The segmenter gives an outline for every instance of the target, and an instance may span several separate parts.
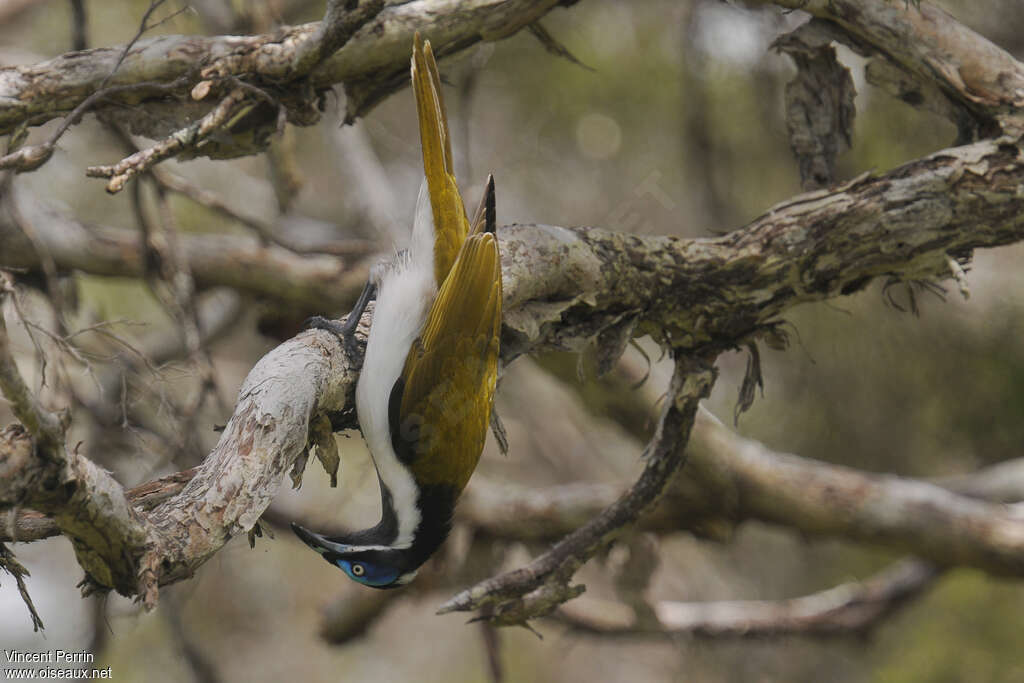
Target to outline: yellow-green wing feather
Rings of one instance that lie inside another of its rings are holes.
[[[434,253],[435,276],[438,287],[445,280],[457,257],[468,232],[469,225],[464,206],[454,175],[450,137],[444,104],[440,94],[440,78],[429,41],[424,43],[417,32],[415,36],[411,73],[419,123],[425,174],[430,197],[436,235]]]
[[[496,381],[501,318],[502,284],[497,241],[492,233],[476,233],[466,240],[430,311],[421,337],[411,348],[403,371],[404,387],[400,408],[400,424],[414,424],[419,426],[410,466],[420,484],[440,484],[454,486],[456,494],[464,488],[476,466],[486,438]]]

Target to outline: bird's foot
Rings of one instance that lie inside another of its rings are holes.
[[[335,320],[328,319],[321,316],[313,316],[305,320],[303,327],[305,329],[320,329],[331,333],[337,338],[350,358],[355,359],[360,358],[360,346],[356,338],[355,330],[349,327],[347,323],[341,323]]]

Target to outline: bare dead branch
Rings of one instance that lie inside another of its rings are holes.
[[[476,532],[497,538],[531,541],[551,541],[571,532],[612,504],[622,493],[622,487],[610,484],[576,483],[540,488],[496,482],[476,475],[472,484],[463,495],[458,508],[458,518],[472,527]]]
[[[152,168],[151,172],[155,181],[167,190],[181,194],[196,203],[250,228],[266,243],[272,243],[289,248],[277,238],[274,226],[257,217],[248,215],[231,207],[216,194],[192,184],[185,179],[161,168]]]
[[[815,637],[858,636],[873,628],[931,587],[942,571],[929,563],[917,560],[905,560],[891,566],[863,581],[845,583],[820,592],[785,600],[748,600],[705,602],[658,602],[654,607],[658,620],[655,625],[636,623],[635,617],[614,618],[622,611],[599,600],[582,600],[562,608],[554,617],[581,632],[603,636],[684,636],[708,638],[772,638],[796,635]]]
[[[29,612],[34,633],[41,630],[45,627],[28,592],[24,579],[30,572],[16,559],[14,554],[0,541],[0,570],[5,571],[14,578],[20,595]]]
[[[98,48],[85,53],[70,53],[40,64],[0,69],[0,135],[10,132],[23,121],[36,126],[76,108],[86,98],[103,87],[108,76],[116,70],[111,85],[129,85],[154,81],[167,83],[186,76],[189,89],[205,80],[217,80],[226,76],[247,77],[263,83],[278,83],[293,76],[297,56],[323,28],[319,22],[254,36],[164,36],[139,40],[121,61],[122,48]],[[304,87],[316,92],[343,82],[352,97],[351,117],[361,115],[387,94],[403,86],[408,68],[408,48],[417,29],[431,40],[439,57],[464,49],[481,40],[489,41],[505,38],[557,6],[559,0],[473,0],[455,3],[420,0],[386,7],[333,54],[314,66],[306,79],[299,79],[291,96],[307,102],[312,93],[302,93]],[[159,102],[126,92],[116,96],[111,92],[111,104],[159,107]],[[168,134],[155,121],[136,117],[137,133],[160,139]],[[194,110],[183,111],[160,109],[163,115],[173,117],[179,128],[185,128]],[[363,2],[360,11],[369,12],[373,4]],[[331,42],[345,38],[342,31]]]
[[[563,44],[550,34],[539,20],[530,24],[527,28],[532,35],[543,45],[548,52],[556,56],[564,59],[588,71],[594,72],[594,69],[581,61]]]
[[[163,584],[187,578],[233,536],[247,532],[258,521],[297,457],[307,446],[309,422],[318,414],[351,410],[356,372],[348,358],[334,349],[338,341],[326,333],[306,332],[271,351],[254,368],[241,388],[235,410],[218,444],[182,492],[151,511],[147,516],[160,532],[160,566],[154,570]]]
[[[22,505],[51,514],[62,532],[72,541],[79,563],[88,574],[88,586],[97,585],[116,588],[126,595],[147,593],[147,582],[136,572],[136,562],[145,554],[149,539],[148,530],[126,500],[121,486],[107,473],[75,451],[66,449],[63,441],[66,424],[39,406],[21,378],[10,351],[5,326],[0,316],[0,390],[11,402],[15,414],[27,431],[19,433],[8,428],[0,445],[20,455],[12,459],[4,452],[4,477],[0,478],[0,510]],[[9,274],[0,273],[4,297],[12,291]]]
[[[296,50],[294,73],[298,76],[304,75],[346,44],[359,29],[378,15],[384,8],[384,0],[367,0],[361,3],[357,0],[327,0],[325,15],[318,28],[311,38]]]
[[[57,143],[70,127],[78,123],[82,117],[105,98],[132,93],[137,95],[145,93],[152,95],[176,92],[187,83],[187,78],[181,77],[168,83],[144,82],[130,85],[102,87],[79,103],[45,142],[15,150],[0,158],[0,169],[11,169],[17,172],[26,172],[35,170],[48,161],[56,148]]]
[[[875,276],[892,273],[911,278],[948,274],[947,253],[966,258],[972,248],[1013,242],[1024,236],[1024,199],[1015,191],[1024,172],[1017,164],[1017,148],[1003,143],[985,142],[938,153],[877,178],[863,178],[835,190],[804,195],[773,209],[743,230],[720,238],[691,240],[618,235],[595,229],[570,230],[549,226],[517,226],[500,231],[506,296],[504,349],[507,359],[536,348],[583,348],[603,330],[626,324],[671,340],[686,340],[691,351],[713,353],[761,333],[779,312],[796,303],[829,298],[861,288]],[[305,445],[309,415],[295,406],[311,405],[321,394],[293,398],[287,386],[272,404],[255,403],[246,390],[223,440],[204,468],[208,476],[195,480],[168,509],[178,510],[162,528],[179,540],[167,545],[172,571],[160,574],[163,582],[183,578],[232,536],[252,526],[279,483],[275,477]],[[346,359],[328,360],[338,353],[336,345],[320,346],[299,339],[276,350],[251,373],[247,387],[277,382],[267,368],[288,366],[291,387],[298,381],[311,393],[327,384],[329,367],[348,368]],[[246,477],[245,495],[231,505],[228,517],[217,515],[203,528],[195,527],[197,502],[216,490],[225,507],[233,489],[216,488],[215,482],[241,465],[259,468]],[[982,552],[977,544],[953,555],[955,561],[974,562],[972,553]],[[335,391],[349,391],[354,377],[341,372]],[[202,254],[188,254],[193,272],[200,281]],[[81,258],[73,239],[74,258],[52,245],[54,260]],[[101,244],[105,233],[90,233],[85,253]],[[1012,547],[999,562],[1005,571],[1014,571]],[[130,247],[110,258],[120,273]],[[549,607],[565,596],[556,592],[541,597]],[[264,453],[272,462],[257,466],[255,453]],[[317,405],[350,405],[337,397]],[[256,434],[264,445],[255,450]],[[310,353],[316,362],[303,363]]]
[[[480,623],[480,630],[487,661],[489,674],[491,683],[501,683],[505,680],[504,669],[501,659],[502,648],[501,635],[493,625],[485,621]]]
[[[714,527],[721,533],[745,520],[753,519],[785,526],[808,535],[827,535],[892,547],[940,565],[968,565],[998,574],[1017,575],[1024,573],[1024,522],[1019,513],[1003,504],[983,502],[922,481],[868,473],[775,452],[731,432],[706,411],[700,411],[692,440],[687,476],[677,478],[657,514],[670,514],[691,528]],[[966,490],[971,490],[969,482],[962,483]]]
[[[785,87],[786,122],[794,155],[798,161],[803,189],[812,190],[828,186],[835,181],[835,169],[838,153],[851,144],[855,111],[854,101],[855,91],[852,77],[848,69],[839,63],[831,43],[832,36],[822,22],[813,20],[777,40],[772,47],[792,58],[797,67],[797,75]]]
[[[279,209],[283,213],[288,213],[306,182],[296,151],[295,136],[293,132],[287,129],[280,136],[271,141],[266,154],[272,184]]]
[[[134,35],[122,49],[118,58],[110,72],[104,79],[101,88],[107,84],[117,73],[125,59],[145,33],[157,27],[180,13],[185,9],[184,7],[157,21],[151,23],[150,19],[157,9],[159,9],[167,0],[150,0],[150,3],[139,22],[139,27]]]
[[[500,625],[523,624],[529,619],[548,614],[560,604],[580,594],[584,587],[568,585],[577,569],[630,525],[656,502],[670,480],[683,465],[685,449],[699,401],[710,393],[716,373],[707,361],[687,358],[676,358],[676,368],[658,429],[647,450],[647,463],[641,476],[622,497],[528,565],[487,580],[451,598],[440,607],[439,613],[487,608],[480,618]]]
[[[201,119],[188,127],[178,131],[154,146],[136,153],[111,166],[95,166],[87,168],[86,175],[90,177],[100,177],[111,178],[106,187],[107,192],[114,194],[121,190],[126,182],[136,175],[147,171],[154,165],[177,154],[186,148],[198,148],[206,138],[222,128],[230,129],[230,119],[245,111],[243,102],[245,95],[243,89],[238,88],[233,90],[219,102],[217,106]]]
[[[196,474],[198,467],[167,475],[127,490],[126,496],[139,511],[147,511],[177,495]],[[0,532],[0,543],[9,542],[27,542],[45,539],[61,534],[61,530],[51,516],[32,510],[24,510],[17,514],[13,523],[13,529],[6,525]],[[5,455],[15,451],[11,445],[6,444],[0,448]]]
[[[902,79],[893,78],[890,71],[878,81],[906,101],[952,117],[961,129],[966,125],[959,112],[964,111],[972,118],[975,131],[985,135],[995,135],[997,130],[1010,135],[1024,133],[1024,66],[1005,51],[957,21],[943,10],[928,3],[920,3],[910,12],[903,4],[876,0],[773,0],[774,4],[791,9],[798,9],[833,23],[839,30],[849,34],[851,47],[860,52],[874,53],[907,76]],[[934,92],[935,88],[958,107],[938,104]],[[969,140],[962,132],[961,143]]]
[[[702,365],[678,369],[668,406],[646,470],[633,489],[525,569],[492,580],[456,597],[450,606],[468,608],[487,605],[495,622],[518,623],[549,610],[580,590],[568,585],[575,569],[651,504],[679,466],[698,400],[712,382],[708,363],[721,351],[773,333],[777,314],[796,304],[852,293],[878,277],[907,280],[950,275],[950,259],[963,264],[975,248],[1018,242],[1024,235],[1021,153],[1017,140],[1008,137],[939,152],[878,177],[861,177],[840,188],[807,194],[779,205],[740,231],[715,239],[693,240],[628,236],[592,229],[570,230],[553,226],[514,226],[503,231],[501,244],[506,292],[503,348],[507,359],[540,348],[579,349],[597,340],[602,363],[612,362],[634,335],[651,333],[683,363],[698,357]],[[182,492],[154,508],[137,524],[120,488],[97,492],[107,481],[77,470],[67,477],[86,500],[43,501],[41,509],[52,510],[59,527],[75,540],[79,558],[96,583],[155,601],[157,585],[185,578],[234,536],[253,528],[285,474],[307,446],[310,421],[350,408],[355,364],[326,334],[306,333],[270,353],[251,372],[220,443]],[[314,68],[306,86],[346,81],[357,113],[396,86],[404,72],[410,27],[423,29],[444,55],[482,38],[491,40],[538,19],[553,3],[501,2],[519,13],[513,21],[476,2],[459,3],[458,16],[423,17],[424,1],[390,6],[334,56]],[[899,482],[858,481],[913,508],[914,500],[941,501],[940,531],[926,531],[915,551],[941,561],[938,541],[954,541],[945,562],[975,563],[993,571],[1021,572],[1020,538],[1011,515],[992,516],[986,505]],[[216,66],[201,77],[214,80],[254,73],[270,81],[293,66],[296,48],[319,24],[252,38],[195,40],[170,37],[139,42],[120,64],[116,77],[124,84],[159,55],[167,74],[195,65],[193,54],[214,55]],[[79,74],[86,87],[69,95],[67,81],[48,82],[57,59],[43,73],[30,67],[0,72],[0,127],[52,119],[95,88],[84,67]],[[141,273],[144,253],[106,232],[71,226],[86,238],[76,245],[85,257],[58,243],[67,237],[67,224],[42,237],[58,267]],[[808,479],[795,476],[783,509],[770,497],[747,499],[745,514],[803,524],[819,533],[850,533],[895,540],[900,530],[858,508],[855,526],[829,521],[800,506],[798,496],[810,491]],[[971,95],[979,82],[999,90],[992,97],[970,100],[971,111],[1002,122],[1012,121],[1014,72],[1002,81],[971,78]],[[323,305],[323,289],[310,290],[311,277],[294,264],[295,279],[282,288],[280,274],[267,278],[279,300],[308,298]],[[184,242],[183,252],[195,279],[233,285],[239,269],[213,275],[208,253],[192,253]],[[114,501],[111,512],[92,517],[105,533],[99,541],[68,518],[96,500]],[[16,234],[4,250],[5,265],[36,265],[39,256]],[[836,11],[855,9],[850,2],[812,2],[806,6],[837,21]],[[55,104],[40,108],[32,98],[18,99],[28,81]],[[978,522],[983,513],[989,521],[976,538],[966,539],[958,522]],[[102,545],[111,535],[118,544],[120,563]],[[87,59],[108,65],[112,55],[97,49]],[[957,85],[944,76],[939,87],[958,97]],[[70,453],[68,467],[86,468],[89,462]],[[840,488],[850,473],[828,471]],[[751,479],[754,493],[773,488]],[[868,31],[863,41],[886,42]],[[280,292],[290,288],[306,289],[299,295]],[[220,87],[208,80],[202,90]]]
[[[199,288],[227,286],[252,295],[290,304],[306,311],[340,310],[352,303],[365,282],[368,266],[366,257],[374,252],[374,245],[362,240],[345,241],[320,251],[335,252],[340,256],[317,254],[302,255],[277,247],[261,245],[256,239],[234,235],[205,235],[183,234],[179,237],[184,259]],[[141,277],[145,269],[145,252],[134,231],[90,227],[38,204],[30,204],[27,197],[18,207],[35,228],[39,240],[49,253],[60,271],[77,270],[98,275]],[[36,269],[41,266],[37,251],[13,224],[5,223],[0,213],[0,239],[4,244],[0,267]]]

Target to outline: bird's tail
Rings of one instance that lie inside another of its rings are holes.
[[[424,42],[417,32],[414,38],[414,47],[411,68],[411,74],[418,115],[425,176],[431,204],[434,230],[434,268],[436,281],[439,288],[450,271],[469,232],[469,223],[454,175],[450,135],[445,108],[440,91],[440,80],[435,59],[429,41]]]

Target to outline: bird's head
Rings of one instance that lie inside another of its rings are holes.
[[[365,544],[355,533],[350,537],[338,537],[328,538],[293,523],[292,528],[298,537],[331,564],[341,569],[351,579],[363,585],[380,589],[400,587],[408,583],[416,576],[417,570],[409,567],[408,553],[406,549],[399,549],[384,545]]]

